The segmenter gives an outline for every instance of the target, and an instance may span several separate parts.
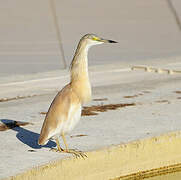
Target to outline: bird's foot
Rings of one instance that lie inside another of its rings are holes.
[[[80,157],[84,158],[87,158],[87,155],[81,151],[73,149],[66,149],[62,152],[73,154],[76,158],[82,158]]]
[[[51,148],[50,151],[62,153],[68,153],[73,154],[76,158],[80,158],[80,157],[84,158],[88,158],[86,157],[88,156],[81,151],[73,149],[65,149]]]

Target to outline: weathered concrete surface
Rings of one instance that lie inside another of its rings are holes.
[[[93,180],[91,179],[100,180],[118,180],[137,179],[154,178],[154,176],[165,175],[177,172],[180,172],[181,163],[180,165],[181,158],[180,154],[181,140],[180,142],[181,132],[175,132],[171,133],[157,137],[149,138],[128,143],[129,144],[123,144],[96,151],[88,152],[86,153],[89,158],[81,159],[69,158],[55,161],[40,167],[32,169],[16,176],[12,180],[27,180],[31,179],[36,180],[47,180],[51,179],[58,180],[60,179],[65,180]],[[8,178],[5,180],[10,180],[13,178]]]
[[[98,66],[91,70],[91,79],[93,86],[93,99],[103,99],[107,98],[107,100],[94,100],[86,106],[124,103],[134,103],[137,105],[113,110],[109,110],[106,112],[98,112],[98,115],[92,116],[83,116],[80,122],[71,134],[67,138],[68,143],[71,148],[76,148],[85,151],[91,151],[113,145],[125,143],[143,138],[156,136],[162,134],[174,131],[179,131],[181,126],[180,116],[181,117],[180,107],[181,103],[181,81],[180,74],[173,74],[173,75],[153,73],[149,73],[142,71],[130,71],[128,67],[122,68],[116,66],[108,67],[104,67],[100,70]],[[22,99],[9,101],[0,103],[0,118],[2,122],[8,122],[11,120],[30,122],[34,124],[5,131],[1,131],[1,137],[0,141],[1,147],[0,162],[0,178],[11,176],[24,171],[51,161],[58,160],[70,155],[55,153],[48,150],[56,145],[51,140],[47,146],[42,148],[37,145],[37,141],[44,116],[39,112],[46,112],[52,100],[57,92],[68,80],[68,76],[65,72],[65,76],[46,76],[47,80],[31,81],[31,78],[24,82],[15,84],[6,84],[6,91],[13,95],[13,85],[14,87],[14,96],[20,91],[20,96],[24,89],[27,95],[40,91],[37,96]],[[172,64],[166,64],[163,66],[171,68],[179,67],[179,61],[175,66]],[[86,135],[80,137],[75,135]],[[4,88],[3,93],[6,93]]]

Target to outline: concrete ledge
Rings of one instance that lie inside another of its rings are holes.
[[[181,162],[181,131],[170,133],[156,137],[149,138],[115,146],[91,152],[86,152],[88,158],[84,159],[68,158],[63,160],[59,160],[42,166],[34,168],[16,176],[7,178],[6,180],[14,179],[12,180],[27,180],[31,179],[36,180],[47,180],[51,179],[72,180],[76,179],[83,180],[89,180],[96,179],[100,180],[105,179],[113,179],[117,177],[123,176],[138,172],[171,165],[173,164],[177,164]]]

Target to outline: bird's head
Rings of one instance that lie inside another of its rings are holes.
[[[88,34],[84,35],[81,39],[81,41],[87,42],[86,43],[89,48],[91,46],[100,44],[105,43],[118,43],[116,41],[104,39],[94,34]]]

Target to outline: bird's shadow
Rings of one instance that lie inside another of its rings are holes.
[[[17,132],[16,136],[17,138],[18,139],[23,143],[34,149],[39,149],[43,147],[50,148],[52,148],[56,146],[56,143],[50,140],[49,141],[46,145],[42,146],[38,144],[38,142],[39,134],[32,131],[26,129],[19,126],[16,126],[8,129],[12,129],[12,130]],[[16,121],[7,119],[2,119],[0,120],[3,124],[7,125],[12,123]]]

